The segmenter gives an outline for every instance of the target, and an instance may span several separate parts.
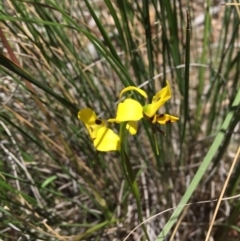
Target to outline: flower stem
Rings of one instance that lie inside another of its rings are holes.
[[[136,179],[136,174],[133,170],[129,159],[126,151],[127,149],[127,136],[126,125],[127,123],[126,122],[120,124],[120,134],[121,148],[120,152],[121,156],[121,162],[124,176],[127,181],[136,200],[139,222],[142,223],[143,221],[142,213],[141,202],[140,194]],[[145,225],[142,226],[142,227],[148,241],[150,241]]]

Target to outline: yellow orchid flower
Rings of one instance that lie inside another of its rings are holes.
[[[137,130],[137,125],[136,121],[137,121],[144,117],[152,123],[155,124],[155,123],[164,124],[176,122],[179,118],[171,115],[165,114],[158,115],[157,112],[165,103],[167,101],[171,98],[171,91],[170,86],[167,80],[167,85],[154,96],[151,103],[143,106],[137,101],[130,98],[125,99],[123,102],[119,103],[117,110],[116,118],[109,119],[108,121],[111,122],[121,123],[122,122],[128,122],[126,127],[132,135],[136,134]],[[139,88],[132,86],[130,86],[123,89],[120,94],[120,99],[123,94],[129,91],[136,91],[140,94],[145,98],[147,98],[146,92]]]
[[[94,147],[99,151],[113,151],[120,150],[120,140],[119,136],[110,129],[106,127],[107,122],[103,120],[99,119],[93,110],[89,108],[81,109],[78,113],[78,119],[82,121],[86,127],[90,136],[93,141]]]

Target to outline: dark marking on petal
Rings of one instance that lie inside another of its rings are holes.
[[[99,125],[103,122],[99,119],[96,119],[95,122],[95,124]]]
[[[154,116],[152,117],[150,117],[149,120],[151,122],[153,122],[154,118]]]

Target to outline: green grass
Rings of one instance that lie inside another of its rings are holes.
[[[144,223],[126,240],[204,240],[215,208],[215,202],[203,202],[218,198],[239,145],[240,93],[239,6],[223,6],[209,0],[205,5],[191,2],[175,1],[86,1],[12,1],[2,1],[0,18],[2,22],[0,33],[1,42],[0,67],[1,92],[0,133],[0,240],[122,240],[139,224],[159,213],[156,217]],[[177,115],[180,119],[177,123],[161,126],[166,136],[152,130],[151,126],[143,120],[139,122],[139,131],[136,136],[127,136],[124,125],[110,125],[121,136],[123,151],[106,153],[96,151],[84,126],[77,118],[77,111],[89,106],[104,120],[115,116],[120,91],[126,86],[133,85],[142,87],[149,96],[148,102],[166,83],[167,79],[170,83],[173,97],[159,112]],[[214,240],[239,240],[239,199],[229,199],[221,204],[211,235]],[[239,194],[239,165],[237,163],[224,197],[230,197]],[[185,208],[186,204],[198,202]]]

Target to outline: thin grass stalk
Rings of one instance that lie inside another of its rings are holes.
[[[211,23],[210,10],[211,2],[210,0],[206,0],[208,1],[204,4],[206,5],[205,11],[204,34],[203,42],[202,46],[201,63],[206,63],[207,59],[207,54],[209,46],[209,42],[211,30]],[[199,73],[199,78],[198,76],[199,83],[198,81],[197,100],[196,104],[197,108],[196,113],[196,117],[195,132],[197,133],[199,128],[199,124],[202,106],[202,96],[204,84],[205,74],[205,70],[204,68],[200,68]]]
[[[144,23],[143,21],[145,31],[145,35],[147,50],[148,60],[149,78],[152,78],[154,75],[154,64],[153,51],[154,51],[152,43],[152,39],[151,28],[149,12],[149,1],[147,0],[142,0],[143,6],[143,16],[142,16]],[[155,86],[152,81],[151,83],[152,91],[156,93]]]
[[[106,47],[107,45],[112,55],[116,61],[118,61],[119,64],[122,65],[122,63],[116,51],[114,46],[113,46],[111,41],[109,37],[104,28],[99,20],[99,19],[95,13],[95,12],[92,7],[88,0],[84,0],[85,3],[87,7],[91,14],[91,15],[96,23],[106,43]]]
[[[132,19],[131,18],[133,13],[129,3],[126,1],[117,0],[118,6],[121,13],[123,24],[123,29],[126,36],[126,38],[128,45],[128,53],[130,56],[130,62],[134,72],[134,74],[136,78],[136,82],[139,86],[144,80],[144,76],[146,79],[145,71],[146,73],[144,63],[141,56],[138,52],[139,51],[134,51],[137,49],[137,45],[136,45],[131,32],[130,24]]]
[[[224,91],[224,86],[227,85],[227,82],[223,82],[219,77],[219,75],[218,75],[214,78],[214,82],[213,85],[215,84],[216,86],[214,90],[213,88],[213,100],[210,102],[212,103],[210,111],[209,120],[207,130],[207,134],[210,134],[212,129],[217,118],[215,116],[219,111],[217,107],[217,103],[222,103],[221,97],[222,99],[223,97],[224,96],[220,94],[221,90]],[[232,61],[232,56],[234,52],[234,43],[236,38],[237,40],[237,35],[239,27],[240,22],[238,19],[236,27],[234,26],[231,39],[226,49],[224,48],[221,56],[221,60],[219,65],[218,74],[221,72],[224,64],[224,59],[227,58],[227,53],[228,55],[228,59],[227,64],[224,69],[225,70],[224,79],[228,79],[229,74],[231,69],[232,69],[231,65],[233,65],[234,61]],[[224,39],[224,45],[226,45],[226,39]],[[235,81],[236,79],[236,74],[235,76]]]
[[[114,6],[113,6],[111,1],[109,0],[104,0],[105,3],[108,8],[110,13],[112,16],[114,20],[115,25],[118,31],[119,36],[120,36],[122,46],[121,44],[121,46],[124,50],[124,51],[127,55],[127,48],[126,41],[124,36],[124,32],[121,25],[120,20],[118,17],[118,15],[116,13],[116,9],[114,9]]]
[[[184,95],[184,102],[183,106],[184,110],[183,109],[184,116],[182,132],[181,139],[181,151],[180,156],[182,156],[183,144],[185,141],[186,127],[187,123],[189,120],[189,81],[190,63],[190,46],[191,28],[191,22],[190,13],[188,9],[187,12],[187,17],[186,36],[186,41],[185,60],[185,76]]]
[[[166,0],[162,6],[166,10],[167,18],[166,18],[168,29],[169,27],[170,34],[168,42],[170,43],[170,47],[168,53],[169,54],[171,54],[172,60],[175,67],[181,64],[180,52],[179,47],[178,28],[178,26],[177,21],[178,23],[176,8],[175,3],[173,3],[173,7],[171,2]],[[179,86],[180,88],[181,94],[183,94],[183,88],[180,86],[183,86],[183,80],[181,72],[181,70],[177,69],[176,72],[177,77]]]

